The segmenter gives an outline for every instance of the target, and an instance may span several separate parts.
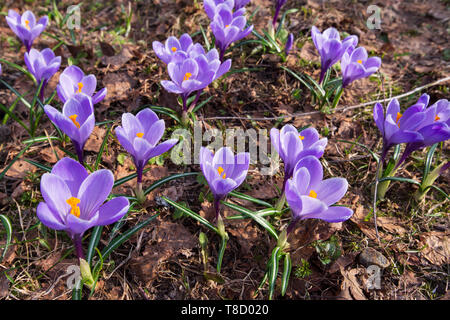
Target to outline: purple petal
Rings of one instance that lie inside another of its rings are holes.
[[[314,218],[323,220],[332,223],[342,222],[347,220],[353,215],[353,211],[350,209],[346,207],[336,206],[332,206],[334,207],[329,207],[325,211],[314,214],[310,214],[306,217],[309,218]]]
[[[109,170],[104,169],[93,172],[89,175],[83,182],[80,187],[77,198],[81,200],[79,205],[81,213],[80,218],[81,219],[89,220],[96,212],[106,199],[110,193],[113,186],[114,182],[113,174]]]
[[[62,179],[66,184],[69,188],[72,196],[76,196],[80,187],[82,183],[89,175],[87,171],[79,162],[67,157],[65,157],[56,163],[52,169],[51,173],[56,175]]]
[[[348,181],[344,178],[331,178],[322,181],[319,185],[315,191],[317,194],[317,198],[324,202],[328,206],[334,204],[340,200],[344,196],[347,191],[348,187]]]
[[[58,214],[55,213],[51,210],[50,209],[46,203],[42,202],[40,202],[36,210],[36,212],[37,216],[42,223],[47,227],[56,230],[64,230],[66,227],[61,218]]]
[[[123,197],[117,197],[107,202],[100,207],[99,210],[97,225],[106,225],[111,224],[117,221],[123,217],[127,213],[129,209],[129,202],[127,198]]]

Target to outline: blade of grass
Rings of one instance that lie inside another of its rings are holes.
[[[95,249],[97,246],[100,240],[101,234],[103,230],[103,226],[98,226],[94,227],[92,232],[91,235],[90,240],[87,251],[86,257],[86,261],[87,261],[90,266],[94,255],[95,251]]]
[[[268,277],[269,285],[269,300],[272,300],[275,289],[277,274],[278,276],[278,271],[281,248],[277,246],[273,250],[271,255],[269,273]]]
[[[26,147],[19,152],[16,156],[7,166],[0,174],[0,179],[1,181],[7,172],[16,161],[25,153],[32,144],[31,142],[30,144],[26,145]]]
[[[191,210],[182,205],[181,205],[170,199],[164,196],[161,198],[163,199],[171,205],[178,210],[179,210],[185,214],[196,220],[211,230],[219,234],[220,234],[218,229],[207,220]]]
[[[27,76],[30,80],[32,80],[35,85],[37,85],[37,82],[35,78],[29,71],[22,67],[14,63],[8,61],[2,58],[0,58],[0,62],[6,64],[15,69],[21,72]]]
[[[6,255],[9,246],[10,246],[12,239],[12,226],[11,222],[7,216],[2,214],[0,215],[0,219],[6,231],[6,240],[5,247],[1,256],[0,261],[1,262]]]
[[[260,200],[239,192],[233,191],[229,193],[229,195],[234,197],[252,202],[269,208],[273,208],[273,207],[270,203]]]
[[[284,296],[286,292],[289,282],[290,275],[292,267],[292,263],[291,261],[290,254],[288,253],[286,253],[284,257],[284,267],[282,276],[281,287],[281,292],[282,296]]]
[[[123,234],[119,236],[114,239],[105,247],[101,253],[101,254],[104,260],[105,259],[118,247],[127,240],[134,234],[146,226],[151,222],[158,216],[159,216],[159,212],[146,220],[137,225]],[[98,261],[97,264],[99,263]]]
[[[97,156],[94,166],[94,170],[97,170],[99,166],[104,150],[110,133],[112,126],[108,126],[106,134],[104,138],[100,149]]]
[[[201,173],[197,172],[186,172],[188,173],[184,173],[176,174],[163,178],[159,180],[154,183],[144,191],[145,196],[155,189],[164,184],[170,181],[177,179],[191,176],[195,176]]]
[[[428,175],[429,174],[433,158],[435,151],[439,144],[440,143],[435,143],[437,144],[432,145],[427,153],[425,162],[425,166],[423,175],[423,179],[425,179]]]
[[[247,209],[231,203],[222,201],[222,203],[230,208],[250,217],[251,218],[270,233],[276,240],[278,240],[278,236],[274,228],[267,220],[251,211]]]

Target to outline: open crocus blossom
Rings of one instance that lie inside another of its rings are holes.
[[[441,99],[424,111],[425,118],[417,129],[417,132],[422,136],[422,140],[408,143],[399,161],[397,162],[396,167],[399,167],[408,157],[412,152],[432,145],[450,139],[450,102],[446,99]]]
[[[349,219],[353,213],[351,209],[341,206],[331,206],[336,203],[347,193],[348,183],[345,178],[330,178],[323,181],[323,169],[319,160],[313,156],[307,156],[299,161],[295,167],[293,177],[287,181],[286,190],[286,199],[293,214],[291,222],[287,230],[288,234],[292,231],[295,225],[299,220],[312,218],[324,220],[328,222],[341,222]]]
[[[226,50],[232,42],[238,41],[245,37],[253,31],[253,25],[245,29],[247,21],[244,15],[240,15],[236,16],[232,11],[232,10],[225,6],[218,9],[210,25],[212,31],[216,40],[216,46],[220,53],[220,60],[222,60]]]
[[[417,132],[426,117],[425,112],[424,112],[429,101],[429,96],[425,94],[419,98],[416,104],[412,105],[403,113],[400,112],[400,106],[397,99],[392,99],[388,105],[385,116],[384,113],[383,106],[379,103],[375,104],[373,112],[375,122],[383,137],[383,148],[381,158],[383,161],[387,153],[392,146],[403,143],[415,143],[422,142],[423,138],[421,134]]]
[[[363,78],[367,77],[376,72],[380,68],[381,64],[381,59],[378,57],[374,57],[368,58],[368,55],[366,49],[362,47],[359,47],[350,52],[345,52],[342,57],[341,62],[341,66],[343,78],[343,86],[344,88],[354,81]]]
[[[164,134],[165,128],[164,120],[160,120],[156,114],[151,110],[147,108],[142,110],[135,116],[129,112],[122,115],[122,126],[118,126],[115,130],[116,135],[118,140],[122,146],[132,156],[137,172],[137,180],[138,184],[137,195],[142,201],[142,176],[144,167],[149,160],[166,152],[174,146],[179,141],[176,139],[170,139],[162,143],[158,144]]]
[[[28,69],[33,75],[38,83],[44,82],[43,83],[40,93],[40,97],[43,101],[43,96],[46,85],[51,77],[57,72],[60,67],[61,61],[61,56],[55,56],[54,52],[50,48],[46,48],[45,50],[39,51],[35,49],[31,49],[30,51],[25,53],[24,58],[25,63]]]
[[[48,22],[48,16],[41,17],[36,23],[36,19],[34,15],[31,11],[27,11],[22,14],[22,16],[14,10],[9,10],[6,19],[7,22],[12,31],[17,35],[26,47],[28,53],[31,49],[33,41],[37,38],[46,27]]]
[[[80,163],[83,163],[83,153],[84,145],[94,129],[95,121],[94,111],[91,97],[81,93],[76,95],[68,100],[63,106],[62,113],[50,105],[44,106],[44,111],[52,122],[71,139],[77,154]]]
[[[107,91],[106,87],[102,89],[94,95],[96,89],[97,83],[96,77],[93,75],[89,75],[85,76],[84,72],[78,67],[74,65],[71,65],[64,70],[61,74],[59,79],[59,83],[56,88],[58,96],[63,103],[64,103],[71,98],[77,94],[82,93],[91,97],[94,105],[99,102],[105,98]]]
[[[280,156],[284,163],[284,175],[283,192],[287,180],[292,177],[295,165],[304,157],[311,155],[320,158],[323,154],[328,141],[327,138],[320,139],[317,130],[314,128],[308,128],[298,132],[294,126],[287,124],[280,130],[272,128],[270,132],[270,136],[272,145]]]
[[[347,37],[342,41],[340,40],[340,36],[338,31],[334,28],[328,28],[322,34],[314,25],[311,30],[311,36],[314,43],[320,55],[321,59],[321,71],[319,83],[323,81],[325,75],[328,69],[340,60],[345,52],[351,47],[356,47],[358,40],[357,36],[352,35]]]
[[[228,193],[240,186],[245,179],[248,171],[250,160],[250,154],[246,152],[239,153],[235,156],[229,147],[221,147],[215,154],[205,146],[200,149],[199,161],[202,172],[208,183],[211,191],[214,197],[214,204],[216,211],[216,221],[219,216],[219,206],[220,200],[224,199]]]
[[[197,49],[202,46],[199,44],[194,44],[192,39],[189,34],[185,33],[178,40],[175,36],[171,36],[165,41],[165,45],[158,41],[154,41],[152,44],[153,49],[156,55],[166,64],[168,64],[173,61],[178,62],[183,60],[187,58],[191,50]]]
[[[235,10],[233,13],[233,17],[241,16],[241,15],[245,14],[245,5],[251,0],[204,0],[203,3],[204,9],[208,17],[213,20],[216,13],[223,7],[231,11]]]
[[[217,50],[213,49],[205,55],[198,52],[192,54],[194,58],[188,58],[180,62],[175,62],[173,61],[168,64],[168,72],[171,80],[165,80],[161,81],[161,84],[167,91],[181,95],[183,103],[183,112],[187,112],[187,98],[192,93],[203,89],[216,79],[221,76],[229,70],[231,66],[231,59],[221,63],[218,56]]]
[[[127,212],[129,208],[129,200],[125,197],[118,197],[104,203],[111,191],[114,183],[113,175],[110,171],[105,169],[96,171],[89,174],[84,167],[74,160],[70,158],[63,158],[55,164],[50,173],[45,173],[41,179],[40,188],[44,202],[39,203],[37,210],[37,215],[40,221],[46,226],[55,230],[63,230],[67,232],[74,241],[78,257],[83,258],[81,246],[81,239],[86,230],[95,226],[107,225],[115,222],[124,216]]]

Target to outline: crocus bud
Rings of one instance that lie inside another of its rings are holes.
[[[217,226],[219,233],[222,238],[224,238],[228,239],[228,236],[225,230],[225,228],[222,217],[221,218],[220,214],[217,220]]]
[[[286,56],[288,55],[293,46],[294,41],[294,37],[292,33],[288,36],[285,46],[285,52]]]
[[[80,265],[80,270],[83,282],[86,285],[91,289],[95,281],[94,280],[91,272],[90,267],[87,261],[81,258],[79,259]]]

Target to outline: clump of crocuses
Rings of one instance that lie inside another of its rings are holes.
[[[26,11],[21,15],[13,10],[9,10],[7,15],[6,20],[8,24],[11,29],[23,43],[25,46],[28,53],[30,51],[34,40],[39,36],[46,27],[48,23],[48,17],[44,16],[37,21],[35,15],[30,11]]]
[[[323,154],[328,141],[327,138],[320,138],[316,128],[309,128],[305,129],[300,132],[293,126],[288,124],[283,126],[281,130],[275,128],[271,128],[270,135],[272,145],[283,161],[284,165],[284,179],[282,191],[284,194],[285,187],[287,180],[291,178],[293,174],[294,168],[299,161],[306,156],[311,155],[320,158]]]
[[[182,120],[185,125],[188,120],[188,111],[193,109],[196,104],[203,89],[207,87],[210,83],[225,74],[231,68],[231,60],[227,60],[222,63],[219,58],[218,50],[213,49],[208,52],[198,43],[194,44],[191,38],[188,34],[184,34],[178,39],[172,36],[168,38],[164,45],[157,41],[153,41],[153,48],[158,57],[165,63],[166,63],[170,79],[161,81],[161,85],[169,92],[180,95],[182,102]],[[192,93],[196,94],[195,98],[188,110],[187,100]]]
[[[165,128],[164,120],[160,119],[152,110],[146,108],[137,113],[136,116],[130,113],[124,113],[122,116],[122,126],[118,126],[115,130],[116,135],[118,140],[122,146],[132,157],[136,167],[137,177],[136,197],[142,203],[145,199],[142,187],[142,178],[144,167],[151,158],[158,156],[166,152],[174,146],[179,141],[176,139],[170,139],[162,143],[158,144],[164,134]]]
[[[405,143],[406,146],[401,157],[395,160],[395,166],[390,170],[380,174],[380,178],[385,178],[394,175],[399,167],[409,156],[413,152],[446,140],[450,139],[450,103],[444,98],[427,108],[430,98],[428,94],[423,94],[416,103],[409,107],[402,113],[398,99],[392,99],[388,105],[385,113],[383,106],[379,103],[375,104],[373,111],[374,120],[383,137],[383,146],[381,152],[380,171],[389,151],[395,146]],[[389,186],[389,181],[382,181],[377,188],[377,198],[384,199],[386,191]],[[433,181],[438,177],[434,174],[433,178],[423,177],[424,180]],[[437,169],[436,174],[442,172]],[[422,198],[421,194],[415,198]]]
[[[78,93],[67,101],[64,105],[61,112],[49,105],[44,106],[44,111],[52,122],[71,139],[78,157],[79,162],[83,165],[83,152],[85,144],[94,129],[95,123],[95,118],[92,100],[91,97],[82,93]]]
[[[347,37],[341,41],[339,33],[335,28],[328,28],[322,34],[314,25],[311,30],[311,36],[314,43],[316,47],[319,52],[321,59],[321,71],[319,83],[323,83],[322,82],[328,69],[338,62],[342,57],[347,50],[352,47],[356,47],[358,40],[357,36],[352,35]]]
[[[244,38],[251,33],[253,29],[253,25],[246,28],[247,20],[243,14],[243,13],[238,14],[234,13],[232,9],[227,6],[222,6],[217,9],[210,25],[210,28],[215,38],[215,44],[218,49],[220,53],[220,60],[222,60],[226,51],[231,44]]]

